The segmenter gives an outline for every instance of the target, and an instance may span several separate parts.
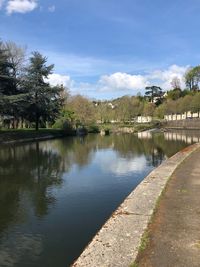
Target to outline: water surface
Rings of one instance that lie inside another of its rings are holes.
[[[124,199],[142,180],[148,173],[165,159],[191,143],[196,142],[199,137],[197,132],[186,134],[182,132],[176,133],[151,134],[129,135],[114,135],[102,137],[98,135],[91,135],[84,138],[70,138],[47,141],[27,143],[16,145],[0,147],[0,267],[42,267],[67,267],[76,259],[87,244]]]

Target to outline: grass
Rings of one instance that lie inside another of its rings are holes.
[[[148,231],[146,230],[143,235],[141,239],[141,244],[140,242],[139,250],[140,252],[144,251],[149,243],[150,240]]]
[[[148,230],[146,230],[143,235],[141,239],[140,245],[138,250],[140,254],[141,253],[147,248],[147,247],[150,241],[149,234]],[[131,264],[130,267],[139,267],[139,264],[136,262],[135,262]],[[136,260],[137,262],[137,257]]]

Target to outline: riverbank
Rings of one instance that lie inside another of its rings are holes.
[[[181,129],[188,130],[186,129],[191,130],[200,130],[200,119],[198,118],[192,118],[194,119],[178,120],[170,121],[166,121],[163,126],[165,127],[163,128],[170,129]]]
[[[16,130],[1,130],[0,133],[0,144],[5,144],[32,141],[40,140],[44,140],[62,137],[67,136],[71,136],[75,135],[75,131],[74,133],[67,134],[67,132],[60,129],[40,129],[36,131],[32,129],[20,129]],[[86,128],[89,134],[90,133],[94,134],[100,133],[101,129],[107,130],[111,133],[135,133],[159,127],[157,123],[148,123],[146,124],[124,125],[115,125],[109,124],[92,127],[88,127],[88,130],[86,126]]]
[[[104,130],[105,129],[109,130],[110,133],[136,133],[153,129],[157,128],[161,128],[161,126],[159,122],[158,121],[155,121],[147,123],[142,123],[124,124],[109,124],[99,125],[100,130]]]
[[[139,251],[146,245],[146,231],[151,221],[160,197],[169,179],[180,164],[192,153],[200,147],[200,144],[195,144],[181,151],[166,161],[156,169],[149,174],[143,181],[125,200],[121,205],[113,214],[109,220],[105,224],[91,242],[78,259],[73,265],[74,267],[83,266],[118,266],[122,267],[129,266],[138,266],[134,264]]]
[[[44,140],[62,137],[66,136],[65,135],[64,131],[57,129],[41,129],[37,131],[31,129],[27,129],[25,130],[21,129],[19,130],[1,130],[0,133],[0,144],[7,144],[23,142],[33,141],[40,140]]]

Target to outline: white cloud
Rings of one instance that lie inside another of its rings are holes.
[[[97,83],[97,88],[101,91],[111,91],[109,92],[120,91],[135,90],[139,91],[145,88],[146,86],[151,85],[157,85],[161,87],[161,88],[165,90],[169,90],[171,87],[171,82],[174,77],[178,77],[180,79],[182,88],[185,86],[184,75],[187,70],[189,66],[184,66],[172,65],[167,68],[168,69],[160,70],[155,70],[143,75],[132,75],[127,73],[117,72],[110,75],[105,75],[100,77],[99,81]]]
[[[108,75],[104,75],[99,77],[97,81],[92,83],[90,82],[81,82],[76,79],[76,75],[74,76],[72,75],[74,79],[70,78],[72,76],[59,74],[60,72],[49,75],[48,82],[53,86],[62,84],[66,87],[69,88],[72,94],[81,94],[86,96],[105,99],[107,95],[109,98],[116,97],[131,93],[136,95],[139,92],[144,93],[145,86],[154,85],[159,85],[162,89],[167,90],[171,89],[171,82],[174,77],[178,77],[181,81],[182,89],[185,85],[184,80],[184,75],[189,66],[184,66],[172,65],[165,69],[158,69],[150,72],[143,75],[133,75],[126,73],[122,72],[118,72]]]
[[[185,83],[184,79],[184,75],[187,70],[190,67],[188,66],[184,66],[172,65],[167,68],[168,69],[162,70],[156,70],[147,75],[147,78],[151,83],[155,81],[159,85],[163,88],[163,89],[168,90],[171,88],[171,82],[174,77],[178,77],[179,78],[181,82],[181,86],[184,88]]]
[[[125,73],[118,72],[110,75],[105,75],[100,78],[99,83],[101,87],[101,90],[121,90],[125,89],[128,90],[143,89],[146,85],[147,87],[148,82],[145,76],[139,75],[132,75]]]
[[[48,7],[48,11],[53,13],[53,11],[54,13],[56,8],[55,5],[50,6]]]
[[[59,85],[63,85],[68,88],[71,89],[69,88],[73,87],[73,82],[74,84],[73,80],[71,80],[70,76],[57,74],[50,74],[48,78],[48,82],[53,86]]]
[[[38,5],[37,0],[9,0],[7,4],[6,9],[8,14],[17,13],[25,13],[33,11]]]

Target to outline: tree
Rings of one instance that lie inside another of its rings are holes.
[[[13,87],[14,81],[13,74],[12,69],[13,71],[13,65],[9,62],[7,52],[4,47],[2,41],[0,44],[0,94],[5,95],[11,95],[13,92]]]
[[[176,101],[177,111],[180,113],[184,113],[184,112],[188,113],[186,112],[191,111],[191,107],[193,96],[189,95],[187,95],[184,97],[179,99],[177,103]]]
[[[38,130],[39,128],[39,124],[43,125],[47,122],[53,122],[59,113],[61,107],[63,103],[63,100],[61,96],[62,91],[64,90],[62,86],[57,86],[51,87],[47,81],[48,77],[52,72],[54,65],[46,66],[47,58],[42,56],[39,52],[33,52],[30,58],[30,63],[27,68],[27,72],[24,78],[24,85],[28,94],[28,101],[27,114],[28,120],[35,123],[35,129]]]
[[[182,95],[182,93],[181,89],[177,88],[174,89],[167,92],[167,99],[175,100],[179,99]]]
[[[116,119],[116,115],[117,116],[115,107],[111,107],[113,106],[109,105],[109,102],[105,101],[99,101],[96,106],[94,104],[94,115],[96,120],[102,122],[100,123],[105,123],[111,121],[112,119]]]
[[[3,45],[2,41],[0,44],[0,115],[10,115],[11,111],[10,102],[9,97],[16,93],[15,90],[15,80],[13,74],[13,67],[12,63],[9,62],[7,52]]]
[[[3,44],[3,45],[5,49],[8,59],[9,62],[12,66],[13,75],[16,79],[20,77],[22,74],[24,69],[24,65],[25,59],[26,49],[23,47],[17,45],[16,43],[10,41]]]
[[[153,114],[155,110],[155,104],[153,103],[146,102],[144,105],[143,114],[146,116],[153,116]]]
[[[3,100],[2,100],[4,104],[3,109],[4,114],[5,114],[11,117],[12,124],[13,129],[17,124],[19,120],[22,115],[23,105],[26,101],[25,97],[26,97],[20,85],[20,77],[22,74],[23,64],[25,56],[25,50],[22,48],[17,46],[15,43],[11,42],[6,42],[8,43],[1,43],[1,51],[4,51],[4,57],[6,57],[7,65],[8,67],[9,65],[9,71],[8,71],[10,82],[10,87],[7,83],[4,93]]]
[[[160,105],[155,109],[154,116],[158,118],[163,119],[165,114],[167,114],[166,110],[167,108],[166,102]]]
[[[120,120],[124,122],[130,121],[132,117],[132,110],[133,106],[131,102],[131,98],[128,96],[125,96],[121,97],[118,101],[117,110],[116,108],[117,118]]]
[[[188,87],[190,91],[194,90],[198,90],[199,89],[200,79],[200,65],[192,68],[191,68],[186,72],[185,77],[186,86]]]
[[[171,100],[167,100],[167,102],[163,103],[167,106],[164,107],[165,109],[166,114],[172,114],[177,113],[177,107],[178,109],[177,105],[177,101]]]
[[[150,100],[152,103],[156,103],[160,102],[162,94],[162,89],[160,87],[156,86],[149,86],[145,88],[146,92],[145,93],[146,96],[150,98]]]
[[[200,94],[199,92],[192,97],[191,106],[191,110],[192,112],[196,112],[198,113],[198,117],[199,117],[200,109]]]
[[[74,117],[76,121],[77,126],[80,124],[86,124],[91,123],[94,119],[94,108],[92,102],[90,101],[86,98],[80,95],[76,95],[68,99],[68,101],[66,105],[67,109],[68,109],[74,112]]]
[[[133,97],[131,98],[132,106],[132,116],[133,118],[141,114],[143,109],[143,99],[139,96],[135,97]]]
[[[173,90],[177,89],[181,90],[181,82],[179,78],[178,77],[174,77],[171,82],[171,87],[172,85]]]

